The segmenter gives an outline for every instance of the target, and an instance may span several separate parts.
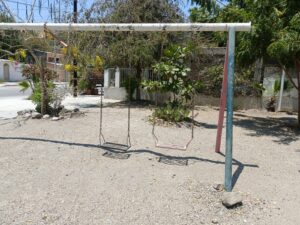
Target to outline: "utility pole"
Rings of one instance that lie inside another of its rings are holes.
[[[60,24],[61,20],[61,0],[59,0],[59,10],[58,21]]]
[[[73,97],[77,97],[77,90],[78,82],[77,69],[76,71],[77,65],[77,61],[75,57],[73,60],[73,65],[75,69],[74,68],[73,77]],[[73,3],[73,23],[77,23],[77,5],[78,1],[76,0],[74,0]]]

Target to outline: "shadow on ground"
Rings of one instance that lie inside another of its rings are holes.
[[[261,117],[257,117],[249,116],[242,114],[235,114],[234,125],[244,129],[252,132],[247,135],[256,137],[263,136],[271,136],[275,138],[274,142],[281,144],[289,145],[292,142],[294,142],[300,139],[300,130],[297,126],[297,118],[287,117],[274,118],[268,117],[265,118]]]
[[[195,162],[200,162],[225,165],[224,164],[226,163],[222,160],[216,160],[198,157],[192,156],[186,156],[182,157],[178,156],[162,154],[162,153],[149,149],[136,149],[125,151],[119,151],[115,149],[103,147],[101,147],[97,144],[78,143],[56,140],[44,139],[40,138],[22,137],[0,137],[0,140],[14,140],[40,142],[45,142],[57,144],[63,144],[71,146],[76,146],[90,148],[96,148],[105,152],[105,151],[114,153],[133,154],[147,154],[158,157],[164,157],[169,159],[172,160],[172,159],[177,160],[189,160]],[[235,171],[234,170],[232,183],[234,187],[239,177],[243,171],[244,167],[255,168],[259,168],[259,166],[255,164],[245,164],[236,159],[233,159],[233,163],[232,164],[237,166],[237,168]],[[224,157],[226,156],[222,153],[218,153]]]

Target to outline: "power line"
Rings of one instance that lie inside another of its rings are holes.
[[[37,8],[50,9],[50,7],[40,6],[42,7],[36,6],[32,6],[32,4],[28,3],[21,2],[13,0],[5,0],[6,2],[18,4],[28,6],[35,8]]]

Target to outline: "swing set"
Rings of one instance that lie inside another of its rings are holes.
[[[225,108],[226,110],[226,127],[225,162],[225,187],[226,191],[232,191],[232,156],[233,134],[233,116],[234,70],[235,40],[236,32],[251,30],[251,23],[130,23],[120,23],[106,24],[102,23],[98,24],[87,23],[83,24],[67,23],[0,23],[0,30],[24,30],[43,31],[46,25],[49,30],[56,31],[99,31],[106,32],[110,31],[121,32],[199,32],[207,31],[214,32],[228,32],[228,42],[226,50],[222,88],[220,101],[220,105],[218,125],[215,151],[219,153],[221,144],[222,129],[224,120]],[[155,134],[155,126],[154,124],[152,131],[155,141],[157,147],[162,147],[186,150],[194,136],[193,129],[193,124],[191,130],[191,137],[187,144],[183,146],[167,146],[160,144],[158,139]],[[103,104],[102,100],[103,96],[103,92],[101,93],[100,116],[100,144],[103,146],[112,146],[115,144],[106,141],[102,132],[102,110]],[[128,119],[127,140],[127,144],[123,145],[123,149],[127,150],[131,147],[130,138],[130,104],[128,104]]]

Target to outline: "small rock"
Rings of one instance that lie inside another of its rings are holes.
[[[32,119],[38,119],[42,118],[42,114],[41,114],[37,112],[32,112],[31,115]]]
[[[18,115],[24,115],[25,113],[23,109],[22,111],[18,111],[17,114]]]
[[[232,207],[241,205],[242,203],[242,197],[239,193],[233,192],[225,192],[223,195],[222,200],[222,204],[228,208],[232,208]]]
[[[216,184],[213,188],[218,191],[224,191],[225,190],[225,186],[222,184]]]
[[[218,224],[219,223],[217,219],[216,218],[212,220],[213,225],[214,224]]]
[[[59,113],[59,115],[63,115],[69,113],[73,112],[72,111],[65,108],[62,108]]]
[[[50,117],[50,115],[46,114],[41,118],[45,119],[49,119]]]
[[[18,115],[23,115],[27,113],[31,114],[33,111],[34,110],[28,109],[24,110],[22,110],[17,112]]]
[[[79,112],[79,108],[75,108],[74,107],[73,112]]]
[[[22,115],[23,118],[27,118],[26,119],[31,117],[31,114],[30,113],[26,113]]]
[[[59,120],[64,119],[64,116],[59,116]]]
[[[53,116],[52,121],[58,121],[59,119],[59,117],[54,117]]]

